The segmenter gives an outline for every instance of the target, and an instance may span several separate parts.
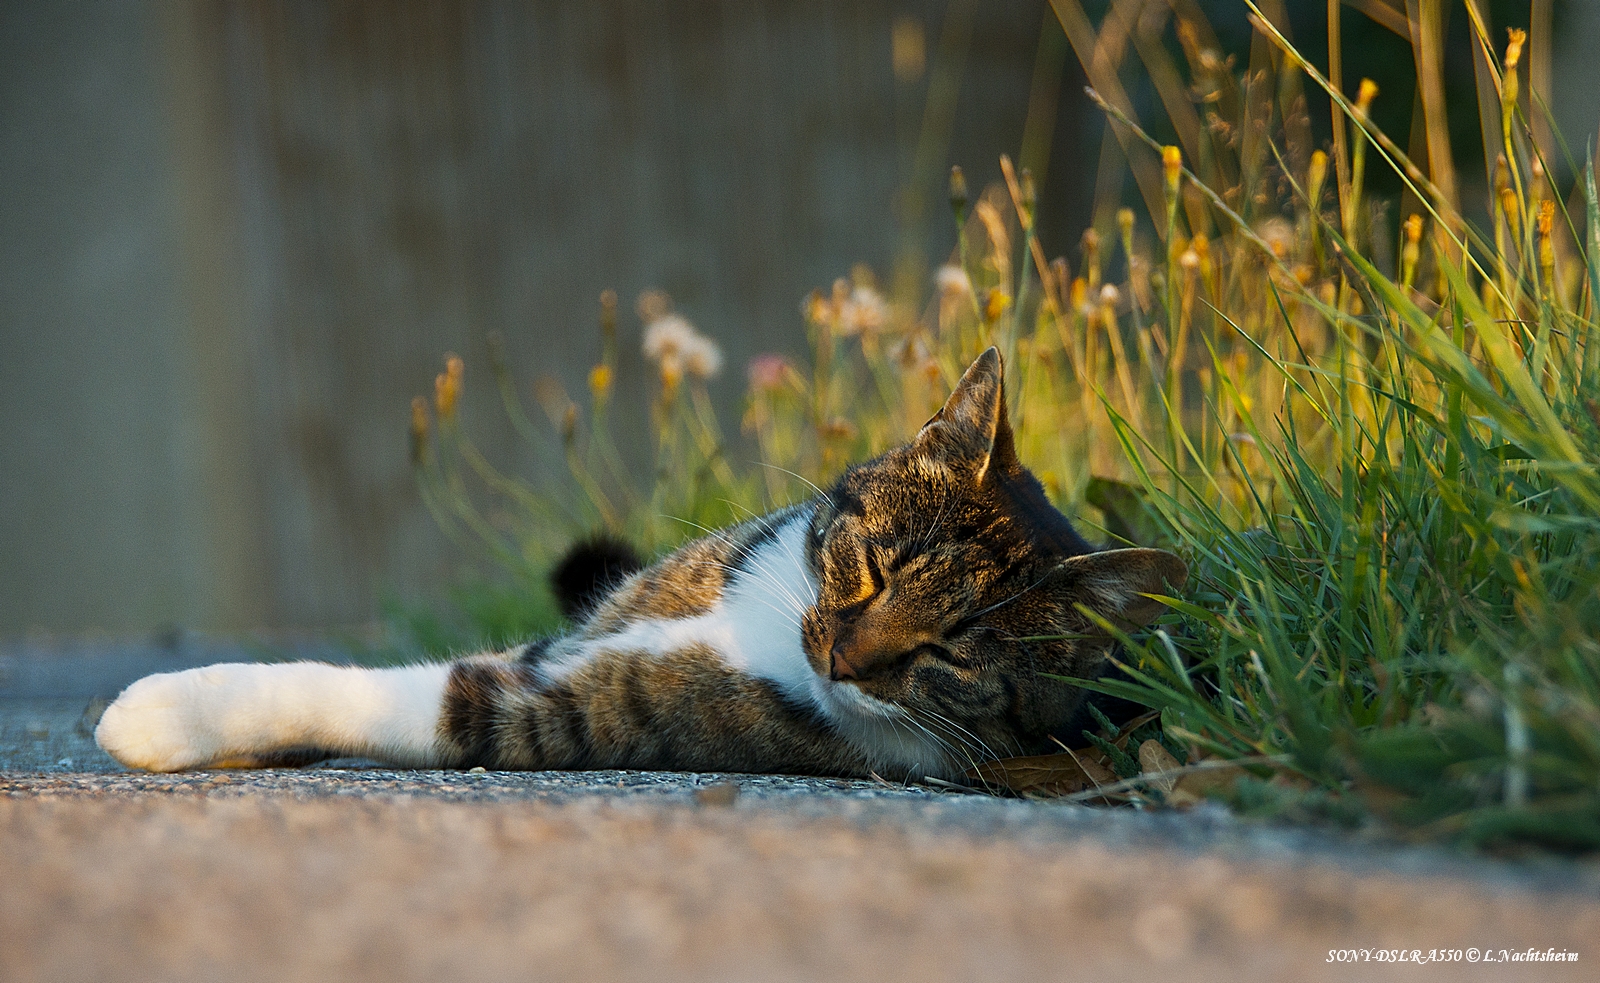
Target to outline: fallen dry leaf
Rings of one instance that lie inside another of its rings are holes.
[[[1182,809],[1204,802],[1211,792],[1228,792],[1246,772],[1242,765],[1211,760],[1203,770],[1188,771],[1179,776],[1167,798],[1167,803],[1174,808]]]
[[[966,777],[1021,794],[1067,795],[1115,783],[1118,777],[1099,761],[1099,752],[1094,748],[1056,754],[1007,758],[984,763],[967,772]]]
[[[1164,795],[1169,795],[1173,790],[1178,776],[1165,774],[1176,771],[1182,767],[1175,757],[1157,740],[1148,739],[1138,747],[1138,758],[1142,774],[1149,780],[1151,787],[1157,789]]]

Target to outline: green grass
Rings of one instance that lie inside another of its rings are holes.
[[[823,483],[846,464],[902,441],[931,413],[969,359],[991,342],[1005,352],[1021,453],[1065,511],[1107,536],[1170,546],[1191,560],[1191,585],[1153,629],[1126,642],[1126,678],[1086,684],[1160,710],[1161,740],[1193,759],[1250,759],[1250,776],[1212,791],[1244,811],[1388,823],[1434,839],[1585,850],[1600,847],[1600,341],[1594,301],[1600,290],[1600,214],[1590,161],[1578,167],[1559,140],[1537,137],[1543,94],[1519,91],[1517,63],[1482,29],[1503,126],[1485,152],[1500,160],[1481,230],[1464,219],[1447,154],[1434,142],[1430,176],[1369,122],[1374,90],[1348,100],[1263,21],[1251,63],[1240,67],[1203,49],[1204,25],[1173,28],[1185,56],[1160,74],[1184,79],[1206,126],[1184,128],[1186,146],[1162,149],[1109,93],[1105,104],[1147,208],[1144,220],[1110,200],[1082,241],[1081,263],[1047,259],[1029,177],[1005,164],[1007,182],[970,199],[964,181],[951,182],[959,248],[933,285],[899,279],[887,294],[860,268],[806,304],[810,364],[765,361],[755,369],[742,427],[763,465],[741,469],[706,394],[706,339],[676,330],[679,348],[654,357],[659,385],[648,394],[615,394],[616,301],[602,310],[601,355],[585,406],[546,384],[539,397],[552,428],[532,424],[504,367],[492,366],[513,422],[566,457],[572,482],[553,494],[501,475],[473,449],[455,415],[450,376],[441,377],[435,428],[422,405],[414,422],[422,493],[448,530],[485,548],[522,588],[462,594],[465,621],[497,639],[549,623],[518,605],[572,534],[603,526],[657,550]],[[624,467],[608,434],[609,403],[625,395],[649,398],[658,457],[646,476]],[[1389,167],[1407,189],[1394,229],[1364,191],[1365,173]],[[1340,132],[1324,154],[1303,124],[1305,98],[1330,98]],[[650,294],[639,305],[647,336],[665,337],[669,302]],[[1413,131],[1437,142],[1449,129],[1425,114]],[[1576,183],[1555,187],[1558,156]]]

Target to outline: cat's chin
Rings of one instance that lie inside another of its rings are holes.
[[[818,680],[825,711],[834,712],[863,720],[895,720],[903,716],[903,712],[895,705],[878,699],[865,692],[853,682],[835,681],[819,673]]]

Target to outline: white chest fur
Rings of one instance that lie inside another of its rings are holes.
[[[809,514],[802,512],[790,519],[748,556],[741,569],[730,577],[718,602],[706,613],[688,618],[641,621],[609,636],[561,646],[539,667],[545,680],[557,682],[598,657],[655,658],[694,647],[711,648],[727,665],[771,684],[788,700],[814,711],[883,770],[904,778],[946,774],[954,763],[938,741],[915,724],[902,709],[870,697],[852,684],[835,682],[817,673],[808,662],[800,637],[803,613],[817,601],[817,586],[804,559]]]

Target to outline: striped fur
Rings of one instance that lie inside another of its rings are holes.
[[[162,771],[218,763],[267,764],[319,748],[330,754],[360,753],[410,765],[531,769],[632,768],[948,777],[990,757],[1034,751],[1068,720],[1082,694],[1053,677],[1095,673],[1107,645],[1079,604],[1127,626],[1149,620],[1161,607],[1143,596],[1181,586],[1187,574],[1178,558],[1157,550],[1090,551],[1017,459],[1006,416],[999,357],[992,349],[971,366],[946,405],[910,444],[852,469],[815,499],[698,539],[618,584],[566,634],[510,651],[469,657],[444,668],[377,671],[309,665],[221,666],[140,680],[109,708],[96,734],[101,745],[125,764]]]

